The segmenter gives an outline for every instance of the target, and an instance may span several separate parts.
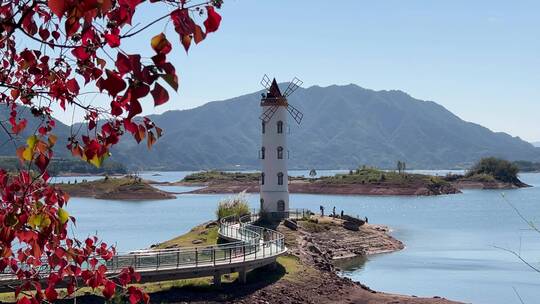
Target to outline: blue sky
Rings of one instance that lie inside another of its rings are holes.
[[[225,0],[222,25],[219,31],[186,54],[179,44],[171,56],[181,77],[180,92],[171,94],[172,100],[166,105],[154,110],[149,99],[145,107],[146,113],[160,113],[167,110],[193,108],[209,101],[225,99],[258,90],[261,76],[266,73],[286,82],[296,75],[306,82],[304,86],[354,83],[363,87],[377,90],[390,89],[402,90],[417,98],[436,101],[465,120],[481,124],[495,131],[504,131],[527,140],[540,140],[540,17],[540,1],[487,1],[381,0],[377,1],[239,0]],[[126,42],[123,47],[143,52],[149,51],[149,38],[165,29],[171,41],[177,41],[171,25],[161,23],[147,30],[143,35]],[[137,13],[149,19],[163,14],[149,6]]]

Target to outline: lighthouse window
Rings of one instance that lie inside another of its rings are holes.
[[[278,121],[277,124],[277,133],[279,134],[283,133],[283,123],[282,121]]]
[[[283,200],[279,200],[277,203],[277,206],[278,212],[284,212],[285,210],[285,202]]]
[[[261,150],[261,159],[265,159],[265,147],[262,147]]]
[[[264,185],[265,183],[265,175],[263,172],[261,175],[261,185]]]
[[[278,180],[278,185],[283,185],[283,176],[284,178],[283,172],[282,174],[281,172],[277,174]]]
[[[265,131],[265,126],[266,124],[263,120],[262,123],[262,132],[264,135]]]
[[[279,159],[283,159],[283,147],[278,147],[277,150],[277,158]]]

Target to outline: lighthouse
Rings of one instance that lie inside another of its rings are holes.
[[[261,162],[260,191],[260,209],[263,214],[273,219],[278,219],[288,217],[289,205],[288,176],[288,170],[287,162],[289,158],[289,151],[287,147],[287,136],[289,132],[288,115],[290,114],[297,123],[301,122],[303,114],[288,103],[287,97],[299,87],[301,81],[296,78],[291,82],[283,94],[281,92],[276,80],[270,81],[266,74],[261,83],[267,88],[267,92],[263,94],[260,105],[262,112],[260,117],[261,121],[261,133],[262,141],[259,154]]]

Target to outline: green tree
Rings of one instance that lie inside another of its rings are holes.
[[[480,174],[485,174],[493,176],[496,179],[500,181],[512,183],[520,183],[520,182],[517,176],[519,172],[519,168],[514,164],[506,160],[493,157],[486,157],[488,158],[483,158],[477,163],[467,172],[466,176],[469,177]]]

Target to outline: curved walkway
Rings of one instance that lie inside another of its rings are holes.
[[[215,284],[219,284],[222,274],[238,272],[240,281],[245,283],[246,271],[276,262],[276,258],[287,251],[283,236],[280,232],[254,225],[259,218],[258,214],[252,214],[241,217],[226,217],[219,222],[219,233],[220,237],[229,241],[229,243],[210,246],[156,250],[140,250],[114,256],[111,261],[106,262],[110,276],[116,274],[126,267],[131,266],[141,275],[141,283],[212,276]],[[13,289],[9,286],[19,285],[17,280],[12,274],[0,274],[0,292]]]

